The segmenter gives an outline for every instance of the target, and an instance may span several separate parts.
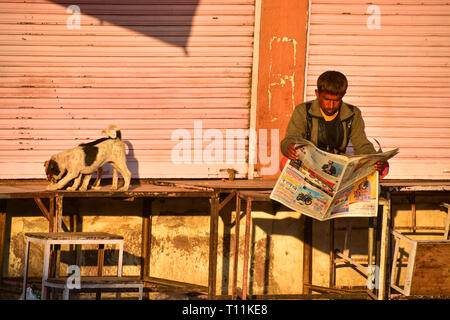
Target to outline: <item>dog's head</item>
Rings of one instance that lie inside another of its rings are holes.
[[[60,170],[57,162],[52,159],[45,161],[45,163],[44,165],[46,174],[48,181],[49,181],[53,183],[57,181],[59,176],[60,176],[61,170]]]

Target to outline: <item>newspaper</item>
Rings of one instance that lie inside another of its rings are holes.
[[[270,198],[283,204],[291,209],[321,221],[341,217],[372,217],[377,216],[379,187],[378,174],[374,167],[375,162],[390,159],[398,153],[398,148],[385,152],[381,152],[374,154],[354,156],[333,154],[322,151],[306,140],[300,138],[295,146],[297,150],[298,159],[288,161],[271,193]]]

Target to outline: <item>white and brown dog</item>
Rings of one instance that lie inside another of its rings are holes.
[[[110,163],[114,170],[111,190],[117,190],[118,182],[118,171],[124,179],[124,185],[117,191],[124,191],[128,190],[131,178],[131,174],[127,167],[126,162],[125,145],[121,139],[121,134],[120,130],[117,126],[113,125],[102,131],[107,137],[88,143],[80,145],[72,149],[61,152],[52,156],[49,160],[45,162],[45,169],[47,178],[51,183],[47,186],[47,190],[56,190],[61,189],[72,180],[74,180],[73,185],[66,190],[71,191],[77,190],[83,180],[79,191],[86,191],[91,177],[94,172],[98,170],[97,179],[92,189],[98,189],[100,182],[102,171],[101,167],[106,163]],[[114,138],[110,132],[111,130],[115,130],[116,134]]]

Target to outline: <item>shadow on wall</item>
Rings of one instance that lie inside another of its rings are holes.
[[[64,0],[51,0],[51,2],[65,7],[68,15],[68,24],[75,25],[83,25],[83,16],[87,15],[98,19],[98,21],[89,23],[93,25],[100,25],[110,24],[126,28],[146,36],[156,38],[169,44],[183,48],[186,55],[187,53],[187,45],[191,31],[194,16],[195,16],[199,0],[193,0],[186,4],[180,4],[173,1],[163,0],[156,1],[154,0],[141,0],[136,2],[125,0],[114,0],[107,3],[97,3],[91,4],[89,0],[78,0],[74,6],[72,1]]]

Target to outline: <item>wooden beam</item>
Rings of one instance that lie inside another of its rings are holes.
[[[312,280],[312,271],[311,273],[312,267],[312,226],[313,222],[311,217],[305,216],[304,229],[304,237],[303,260],[303,294],[310,294],[310,289],[304,284],[311,284]]]
[[[52,216],[43,203],[41,199],[42,198],[34,197],[34,200],[35,202],[38,206],[42,213],[46,218],[50,223],[51,216]]]
[[[216,293],[217,262],[217,256],[218,234],[218,225],[219,213],[218,209],[219,205],[219,198],[218,194],[214,194],[210,199],[210,230],[209,253],[209,257],[208,280],[208,297],[210,300],[215,299]]]
[[[235,233],[233,242],[234,250],[233,268],[232,289],[232,294],[231,298],[234,300],[237,296],[236,288],[237,284],[237,271],[238,267],[239,249],[239,241],[240,223],[241,201],[241,200],[238,193],[236,196],[236,204],[235,227]]]

